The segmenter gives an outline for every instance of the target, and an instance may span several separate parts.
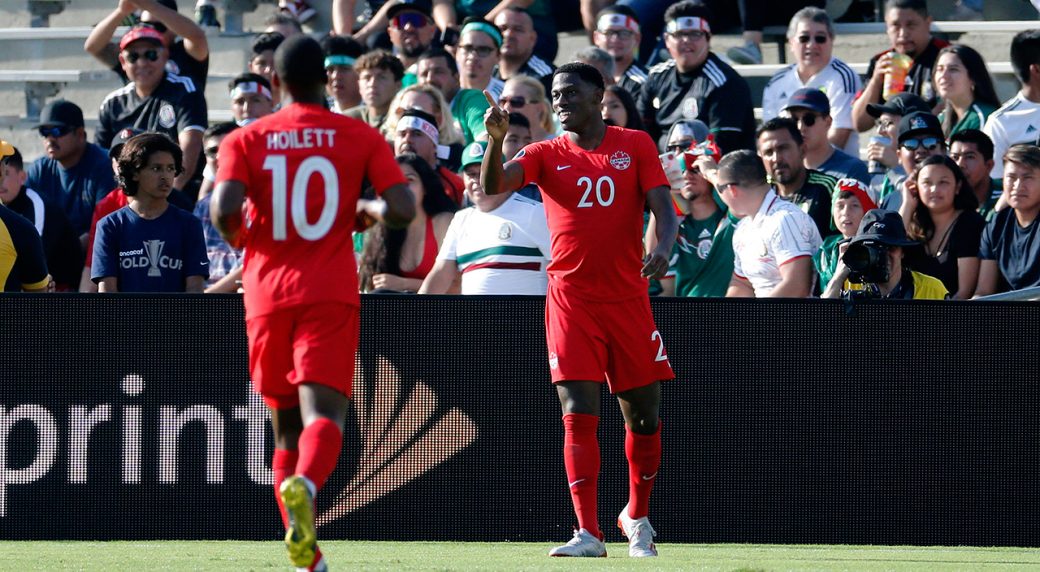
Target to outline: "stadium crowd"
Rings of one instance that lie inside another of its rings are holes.
[[[607,124],[647,131],[656,143],[681,223],[667,278],[650,283],[651,294],[681,296],[828,297],[865,295],[898,298],[962,299],[1040,286],[1040,146],[1040,29],[1018,33],[1008,48],[1020,91],[1001,103],[986,63],[974,48],[933,38],[925,0],[887,0],[883,14],[889,45],[879,45],[864,79],[834,55],[835,27],[820,1],[779,3],[740,2],[745,44],[720,55],[711,49],[716,22],[711,1],[581,0],[581,17],[592,44],[574,57],[601,71],[606,85],[601,112]],[[29,165],[9,143],[0,144],[1,279],[6,291],[238,292],[244,254],[224,241],[209,218],[221,142],[229,133],[280,109],[278,78],[273,75],[274,52],[316,12],[303,0],[284,0],[253,41],[247,68],[229,82],[227,100],[207,102],[204,93],[211,59],[204,28],[219,26],[214,0],[198,0],[195,21],[179,13],[175,0],[119,0],[112,13],[93,28],[84,48],[126,82],[103,100],[92,140],[88,140],[82,107],[59,98],[44,106],[37,127],[46,155]],[[501,195],[485,195],[479,183],[486,146],[484,90],[509,114],[503,156],[514,157],[529,143],[558,137],[561,128],[553,106],[552,79],[559,44],[550,0],[395,0],[369,3],[368,21],[357,23],[354,0],[333,0],[332,30],[322,37],[329,108],[381,131],[415,197],[416,217],[403,229],[358,217],[354,243],[362,292],[545,294],[550,251],[541,193],[535,185]],[[751,88],[730,63],[760,63],[762,22],[787,22],[787,48],[793,61],[765,84],[761,123],[754,116]],[[209,125],[209,109],[229,108],[234,121]],[[647,213],[646,252],[652,251],[657,221]],[[278,143],[297,147],[312,144],[306,137]]]

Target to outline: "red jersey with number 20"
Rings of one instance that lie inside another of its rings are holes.
[[[524,170],[524,185],[535,182],[541,190],[551,237],[552,261],[547,269],[551,286],[591,301],[614,301],[647,295],[648,282],[640,273],[643,263],[643,215],[647,192],[652,188],[669,185],[653,142],[646,132],[608,126],[603,140],[597,148],[591,151],[580,148],[565,135],[526,146],[514,159]]]
[[[335,302],[360,305],[352,236],[363,178],[367,178],[379,193],[396,184],[407,184],[386,142],[378,132],[363,122],[330,112],[319,105],[294,103],[229,134],[221,144],[217,181],[237,180],[246,186],[247,214],[243,283],[247,318],[265,315],[290,306]]]

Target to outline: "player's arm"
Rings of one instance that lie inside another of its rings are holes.
[[[650,210],[655,229],[656,245],[648,254],[641,272],[643,276],[659,279],[664,277],[667,272],[671,253],[678,231],[678,219],[675,214],[669,187],[665,186],[660,186],[650,189],[647,194],[646,201]]]
[[[376,222],[384,222],[389,228],[404,228],[415,217],[415,203],[411,192],[405,184],[396,184],[386,189],[378,199],[359,199],[357,205],[357,213],[360,217],[369,219]]]
[[[245,198],[245,185],[239,181],[227,180],[218,183],[213,193],[210,212],[211,221],[223,238],[232,246],[236,248],[241,248],[243,239],[243,216],[242,209]]]
[[[512,161],[503,166],[502,161],[502,145],[508,126],[508,114],[498,106],[489,92],[484,89],[484,95],[490,106],[485,113],[484,124],[488,139],[488,147],[483,158],[480,179],[481,185],[485,192],[490,195],[516,190],[524,183],[524,169],[519,163]]]
[[[781,280],[768,296],[774,298],[805,298],[811,295],[813,273],[815,272],[810,256],[802,256],[782,263],[778,268],[781,275]]]
[[[725,296],[728,298],[754,298],[755,295],[753,287],[747,279],[736,274],[733,274]]]

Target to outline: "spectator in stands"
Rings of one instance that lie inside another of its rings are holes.
[[[362,291],[373,292],[417,292],[429,272],[433,269],[438,251],[450,224],[458,203],[449,199],[441,185],[441,180],[426,160],[413,153],[398,154],[397,160],[416,202],[416,215],[405,229],[390,229],[383,223],[378,223],[367,231],[359,269],[359,281]]]
[[[639,93],[647,78],[647,70],[636,61],[636,55],[642,38],[639,19],[631,7],[619,3],[600,10],[596,17],[595,31],[593,35],[594,45],[610,53],[615,61],[613,81],[632,94]]]
[[[552,76],[555,68],[533,52],[539,35],[534,28],[532,17],[522,8],[509,6],[495,17],[493,21],[503,35],[503,42],[499,61],[494,70],[494,77],[504,81],[523,75],[533,77],[541,82],[546,93],[551,91]]]
[[[679,233],[673,252],[675,256],[675,295],[686,297],[724,297],[733,276],[734,263],[733,235],[738,221],[729,215],[726,209],[720,207],[711,184],[701,172],[697,160],[704,155],[697,150],[690,149],[681,155],[680,166],[683,172],[683,182],[680,193],[688,207],[688,213],[680,220]]]
[[[209,47],[205,32],[189,18],[179,14],[176,0],[119,0],[117,8],[93,28],[85,42],[84,49],[108,68],[115,72],[125,81],[134,81],[123,67],[119,56],[122,49],[111,41],[118,28],[127,17],[137,10],[142,10],[140,17],[141,24],[151,27],[160,33],[169,51],[169,56],[164,63],[168,72],[178,76],[190,78],[201,91],[205,90],[209,67]]]
[[[533,141],[530,123],[526,116],[516,112],[512,112],[508,114],[509,122],[502,146],[502,157],[507,158],[513,158],[525,147]],[[514,192],[537,202],[542,202],[542,198],[538,187],[534,182],[529,184]]]
[[[989,117],[983,130],[991,139],[994,145],[994,157],[1003,157],[1005,152],[1013,145],[1020,143],[1036,144],[1040,143],[1040,29],[1022,31],[1013,38],[1010,49],[1011,66],[1021,86],[1020,91]],[[996,161],[990,176],[995,179],[1002,179],[1004,161]]]
[[[780,198],[767,182],[765,169],[760,157],[750,150],[738,150],[724,156],[715,170],[701,160],[698,164],[732,214],[741,219],[733,235],[734,272],[726,293],[726,297],[808,297],[812,293],[815,274],[812,259],[821,245],[821,238],[812,218],[793,204]]]
[[[614,85],[615,63],[613,57],[606,51],[594,46],[588,46],[575,53],[574,57],[574,61],[584,63],[597,69],[603,77],[606,86]]]
[[[391,105],[391,111],[388,115],[383,128],[387,140],[393,142],[397,135],[397,124],[406,110],[413,109],[422,110],[436,119],[435,125],[439,134],[438,144],[434,155],[453,175],[458,170],[464,145],[462,135],[444,97],[435,86],[414,84],[397,93]],[[463,193],[461,178],[457,178],[458,185],[451,187],[457,190],[457,197],[462,197]]]
[[[355,68],[357,60],[365,51],[363,46],[358,42],[350,37],[338,36],[328,36],[322,42],[325,58],[325,67],[328,77],[327,92],[331,110],[337,113],[343,113],[348,109],[361,105],[362,101],[360,93],[358,72]]]
[[[130,198],[127,206],[107,216],[99,222],[94,245],[92,278],[99,286],[99,292],[202,292],[209,266],[201,224],[190,213],[177,208],[170,208],[167,198],[174,187],[174,181],[182,167],[182,152],[179,146],[163,134],[146,133],[132,138],[124,145],[118,161],[121,188]]]
[[[304,0],[278,0],[278,12],[291,17],[300,24],[306,23],[312,19],[317,15],[316,11],[309,3]]]
[[[643,130],[643,126],[635,100],[630,93],[618,85],[612,85],[605,88],[601,109],[602,115],[606,124],[632,129]]]
[[[758,153],[761,158],[770,180],[779,196],[797,206],[810,216],[815,224],[821,237],[831,234],[831,193],[836,183],[835,178],[815,170],[806,168],[804,164],[805,145],[796,122],[789,118],[775,118],[764,123],[756,132]]]
[[[43,198],[35,191],[25,186],[27,175],[24,169],[22,156],[18,149],[12,147],[12,152],[0,158],[0,167],[3,171],[0,181],[0,204],[26,218],[33,226],[42,239],[44,252],[47,264],[58,291],[73,291],[77,289],[81,270],[83,266],[83,256],[78,234],[74,230],[60,207]]]
[[[241,250],[233,248],[220,234],[214,226],[210,217],[210,207],[211,195],[208,193],[199,199],[194,208],[193,214],[202,224],[210,273],[205,285],[205,293],[232,293],[238,291],[242,273],[243,254]],[[218,157],[220,144],[226,136],[239,126],[233,122],[224,122],[212,126],[204,133],[204,142],[207,170],[215,175],[218,169]]]
[[[743,45],[733,47],[727,50],[727,55],[735,64],[762,64],[761,44],[763,37],[762,31],[766,24],[780,24],[788,21],[796,11],[808,7],[822,9],[825,4],[824,0],[788,0],[781,2],[765,0],[738,0],[741,22],[743,26]]]
[[[402,85],[406,87],[417,82],[417,70],[416,66],[419,56],[433,45],[438,30],[434,22],[432,12],[432,4],[430,0],[402,0],[391,5],[387,13],[389,20],[388,32],[396,55],[400,60],[405,70]]]
[[[923,243],[924,254],[913,257],[910,264],[916,269],[940,280],[955,299],[970,299],[978,283],[979,269],[979,243],[985,221],[976,211],[978,204],[973,191],[956,163],[945,155],[927,157],[908,179],[900,212],[910,237]]]
[[[779,115],[780,111],[788,106],[790,97],[804,88],[814,88],[825,93],[828,101],[828,121],[827,139],[837,148],[854,157],[858,157],[859,144],[852,118],[852,105],[854,97],[862,88],[859,76],[847,64],[833,56],[835,38],[834,27],[826,11],[812,6],[800,10],[791,18],[787,33],[789,51],[795,63],[786,67],[771,78],[764,89],[762,103],[762,120],[768,120]]]
[[[648,77],[636,99],[645,126],[655,140],[659,140],[679,119],[699,119],[709,126],[718,145],[724,153],[732,150],[754,148],[754,126],[753,107],[747,82],[710,50],[711,30],[710,24],[711,14],[707,8],[690,0],[685,0],[669,7],[665,15],[666,25],[665,42],[672,59],[650,69]]]
[[[542,83],[535,79],[528,76],[520,75],[507,81],[499,100],[499,104],[503,110],[509,113],[519,113],[525,116],[530,123],[533,141],[541,141],[550,139],[556,136],[552,112]]]
[[[278,32],[265,32],[256,36],[253,41],[251,47],[252,54],[247,67],[249,72],[263,76],[270,86],[274,73],[274,52],[286,37]],[[280,93],[274,92],[272,96],[272,100],[276,106],[280,103],[279,99]]]
[[[392,45],[388,32],[391,25],[389,11],[396,5],[418,5],[418,8],[430,13],[437,28],[436,32],[440,39],[435,38],[435,44],[454,45],[456,14],[453,0],[415,0],[401,0],[397,1],[379,0],[367,0],[368,10],[372,15],[360,29],[352,32],[355,12],[354,8],[355,0],[332,0],[332,5],[334,33],[338,35],[351,36],[371,49],[391,49]]]
[[[887,0],[885,4],[885,17],[886,31],[892,47],[870,58],[867,74],[869,80],[853,106],[853,117],[858,131],[867,131],[873,123],[867,111],[867,104],[884,103],[883,90],[886,77],[892,69],[894,55],[909,56],[913,61],[907,73],[902,91],[912,93],[924,99],[931,110],[939,103],[932,81],[932,72],[940,50],[949,44],[945,41],[932,37],[930,29],[932,19],[928,12],[926,0]]]
[[[967,129],[981,129],[988,118],[1000,105],[992,80],[985,62],[980,54],[966,45],[956,44],[942,48],[936,61],[933,76],[936,92],[944,103],[943,109],[938,116],[943,127],[943,132],[947,137]]]
[[[907,174],[899,162],[898,129],[902,117],[916,111],[930,112],[927,105],[920,97],[906,92],[895,95],[884,104],[869,104],[866,111],[875,119],[876,136],[872,137],[866,149],[866,153],[869,164],[868,169],[873,175],[870,185],[880,199],[896,191]]]
[[[799,89],[792,94],[782,112],[786,116],[796,121],[805,143],[805,166],[823,173],[837,179],[852,177],[869,185],[870,179],[866,164],[856,156],[850,155],[835,146],[828,137],[833,124],[829,96],[813,86]]]
[[[276,12],[268,16],[264,21],[264,33],[269,33],[276,32],[280,34],[285,38],[304,33],[300,20],[288,13],[284,12]]]
[[[1036,221],[1040,208],[1040,148],[1034,145],[1019,144],[1012,146],[1004,156],[1004,185],[1008,195],[1009,208],[1002,210],[986,225],[981,238],[980,253],[981,262],[976,296],[990,295],[1005,289],[1016,290],[1040,286],[1040,241],[1037,237],[1039,226]]]
[[[17,213],[0,205],[0,288],[6,292],[19,291],[40,292],[47,291],[53,283],[48,273],[42,240],[31,223]],[[5,141],[0,140],[0,160],[14,153],[14,147]],[[0,168],[0,188],[4,187],[4,170]]]
[[[183,162],[173,186],[195,197],[201,178],[202,135],[207,125],[207,107],[203,92],[191,81],[165,72],[164,65],[168,56],[163,36],[153,29],[143,25],[131,29],[120,41],[120,62],[132,83],[109,94],[102,103],[99,115],[99,126],[95,134],[95,143],[108,149],[115,134],[125,127],[134,127],[167,135],[181,146]]]
[[[481,294],[511,295],[516,294],[545,295],[547,286],[546,268],[550,258],[550,244],[545,212],[541,204],[511,192],[487,196],[479,184],[480,171],[486,143],[476,142],[466,148],[462,159],[467,198],[473,206],[456,212],[438,253],[436,263],[419,290],[419,294],[442,294],[455,291],[454,285],[461,280],[462,295]]]
[[[273,113],[274,105],[271,85],[263,76],[248,72],[238,75],[228,83],[232,115],[235,122],[240,126],[244,126],[262,117]]]
[[[555,60],[558,54],[558,44],[556,16],[552,11],[561,9],[561,5],[555,3],[550,0],[527,0],[512,2],[506,2],[499,0],[456,0],[454,4],[458,19],[480,17],[497,24],[502,13],[514,9],[522,9],[531,21],[531,25],[536,38],[533,48],[533,53],[545,62],[551,62]]]
[[[878,208],[875,200],[872,195],[872,191],[862,182],[852,178],[844,178],[837,182],[834,189],[832,209],[833,226],[838,230],[838,234],[833,234],[824,238],[820,249],[814,259],[814,264],[820,280],[821,288],[830,284],[836,272],[841,256],[845,251],[845,245],[856,235],[865,212]]]
[[[963,172],[979,203],[978,212],[988,222],[995,214],[1003,191],[1001,183],[990,178],[994,160],[992,141],[982,132],[975,128],[956,132],[949,140],[949,157],[954,160]]]
[[[195,7],[195,11],[196,23],[202,28],[212,28],[218,30],[221,28],[216,12],[216,0],[197,0]]]
[[[495,67],[500,58],[500,50],[502,43],[502,35],[498,28],[485,20],[474,18],[470,18],[464,21],[455,55],[460,72],[460,87],[479,91],[488,90],[497,101],[505,82],[493,76]]]
[[[454,126],[461,134],[466,145],[478,139],[486,140],[486,131],[483,124],[484,113],[488,106],[487,100],[480,91],[461,88],[459,73],[455,59],[442,48],[433,48],[420,55],[417,67],[419,86],[431,86],[439,90],[445,100],[450,101],[450,111],[454,121]]]
[[[464,186],[461,179],[438,160],[448,158],[448,151],[440,145],[440,133],[434,116],[420,109],[412,108],[404,111],[396,124],[393,144],[395,155],[414,154],[427,162],[428,166],[441,178],[441,184],[437,187],[445,192],[455,205],[461,205],[464,195]]]
[[[900,119],[898,134],[898,158],[902,171],[909,174],[915,172],[924,160],[934,155],[946,155],[947,150],[938,119],[929,112],[914,112]],[[883,185],[879,194],[880,206],[887,210],[899,211],[903,200],[909,191],[905,183],[906,176],[894,180],[889,179],[894,185],[890,187]]]
[[[904,264],[907,248],[917,247],[918,243],[909,239],[897,213],[880,209],[873,209],[864,214],[857,232],[850,244],[878,246],[887,257],[884,264],[889,279],[876,284],[878,296],[884,299],[927,299],[940,300],[949,298],[949,293],[940,281],[931,276],[912,270]],[[864,285],[850,283],[848,279],[850,272],[843,260],[839,260],[834,275],[821,297],[826,298],[837,298],[847,291],[864,290]]]
[[[103,149],[87,141],[82,110],[75,103],[59,99],[49,102],[41,111],[39,123],[36,127],[43,141],[45,155],[34,162],[27,170],[27,184],[44,198],[62,209],[80,240],[80,248],[85,250],[92,212],[96,203],[115,187],[115,182],[109,161]]]
[[[369,125],[377,129],[382,127],[394,96],[401,89],[404,69],[400,61],[387,51],[375,50],[362,55],[356,62],[358,73],[362,104],[346,111],[345,115],[364,121]]]

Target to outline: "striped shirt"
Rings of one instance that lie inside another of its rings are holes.
[[[1020,92],[990,115],[986,122],[983,131],[992,139],[994,146],[994,165],[990,174],[991,178],[998,179],[1003,179],[1003,156],[1012,145],[1020,143],[1040,144],[1040,103],[1031,102]]]

